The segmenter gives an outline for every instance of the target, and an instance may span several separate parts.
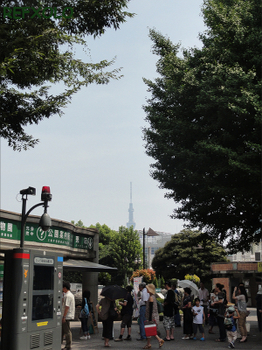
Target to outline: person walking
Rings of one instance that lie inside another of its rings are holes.
[[[139,302],[139,307],[140,307],[139,311],[139,315],[140,333],[140,338],[136,339],[139,341],[147,340],[146,339],[144,324],[145,322],[146,303],[148,300],[150,295],[149,294],[147,290],[146,285],[145,283],[141,283],[140,285],[139,283],[139,289],[141,294],[141,298]]]
[[[71,350],[72,348],[72,333],[70,327],[70,320],[73,320],[75,315],[75,302],[74,295],[71,293],[70,288],[70,283],[64,280],[63,285],[63,292],[64,294],[62,308],[62,342],[65,335],[66,345],[63,349],[64,350]]]
[[[146,315],[145,313],[146,320],[150,321],[154,321],[156,323],[156,327],[158,327],[159,321],[159,316],[158,311],[157,302],[155,294],[155,287],[152,283],[146,286],[146,287],[149,294],[149,298],[146,303]],[[147,344],[142,348],[145,349],[150,349],[151,347],[151,337],[147,337]],[[158,335],[155,335],[155,338],[158,340],[160,349],[163,346],[164,342],[163,338],[162,340]]]
[[[84,292],[83,290],[82,306],[79,318],[81,322],[81,327],[83,332],[83,336],[80,337],[80,340],[86,340],[91,338],[90,335],[88,327],[89,326],[90,314],[91,310],[90,297],[90,291],[86,290]],[[86,303],[88,306],[89,313],[87,314],[83,311],[85,308]]]
[[[203,282],[200,282],[199,297],[200,301],[200,305],[204,307],[205,321],[206,326],[208,323],[208,311],[207,311],[209,296],[209,292],[205,287]]]
[[[236,300],[237,302],[237,306],[239,313],[240,316],[238,320],[238,325],[240,333],[242,337],[240,341],[240,343],[246,342],[247,340],[246,320],[247,314],[247,308],[246,310],[247,304],[247,297],[244,286],[238,286],[240,287],[235,287],[234,290],[232,298]]]
[[[202,341],[205,341],[204,329],[203,324],[205,324],[205,318],[204,307],[200,305],[200,300],[199,298],[195,298],[195,307],[194,305],[192,309],[193,315],[193,326],[194,338],[192,339],[196,340],[197,329],[199,329],[199,330],[202,335],[203,336],[199,339]]]
[[[122,316],[121,329],[120,333],[119,338],[115,339],[116,343],[118,341],[122,341],[125,329],[126,326],[128,330],[128,334],[127,337],[123,339],[126,340],[131,340],[131,328],[132,324],[133,306],[133,298],[131,294],[131,293],[133,289],[131,286],[127,286],[126,288],[127,292],[127,295],[123,302],[119,302],[119,303],[122,307],[121,314]]]
[[[168,281],[166,282],[165,283],[165,288],[167,292],[164,302],[164,310],[163,325],[165,329],[166,333],[166,336],[164,340],[167,341],[174,340],[174,329],[175,325],[174,318],[174,304],[175,296],[173,291],[171,287],[171,283]]]

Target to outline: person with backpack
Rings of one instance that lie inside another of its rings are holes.
[[[182,292],[178,290],[177,289],[175,284],[173,284],[172,287],[175,296],[174,309],[174,317],[175,327],[181,327],[181,319],[180,312],[179,312],[182,306],[183,298]]]
[[[234,344],[237,338],[237,332],[236,319],[239,319],[240,316],[238,311],[234,306],[230,306],[226,311],[225,315],[225,319],[224,322],[227,334],[228,341],[229,343],[228,348],[235,348],[235,346]]]
[[[84,291],[83,292],[82,305],[80,313],[79,318],[81,322],[81,327],[83,332],[83,336],[80,337],[80,340],[85,340],[90,339],[90,335],[88,327],[89,325],[88,323],[91,309],[90,298],[90,291],[86,290]]]

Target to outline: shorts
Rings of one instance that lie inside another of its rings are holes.
[[[124,314],[122,320],[121,324],[121,328],[126,328],[124,327],[130,328],[132,324],[132,315],[126,314]]]
[[[174,316],[168,317],[169,316],[164,316],[163,319],[163,325],[165,329],[165,330],[169,330],[173,328],[175,328]]]
[[[196,334],[197,332],[197,330],[198,328],[200,333],[204,333],[204,329],[202,324],[197,324],[193,323],[193,333]]]

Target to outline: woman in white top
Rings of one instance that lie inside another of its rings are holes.
[[[232,298],[236,300],[237,301],[237,305],[240,317],[238,321],[238,325],[242,338],[240,341],[240,343],[246,342],[247,340],[246,320],[247,312],[247,308],[246,310],[247,304],[247,298],[244,286],[238,286],[240,287],[235,287]],[[235,294],[237,293],[238,295]]]

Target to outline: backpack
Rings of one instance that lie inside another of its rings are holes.
[[[80,318],[88,318],[89,316],[89,309],[88,305],[87,300],[88,299],[84,298],[85,302],[85,306],[84,307],[81,311],[80,314]]]
[[[174,308],[180,308],[182,305],[182,293],[179,291],[175,290],[174,293]]]
[[[230,318],[226,317],[225,317],[224,321],[224,325],[226,330],[231,331],[233,326],[233,322],[231,316]]]
[[[163,313],[164,312],[164,308],[161,302],[157,301],[157,305],[158,313]]]

